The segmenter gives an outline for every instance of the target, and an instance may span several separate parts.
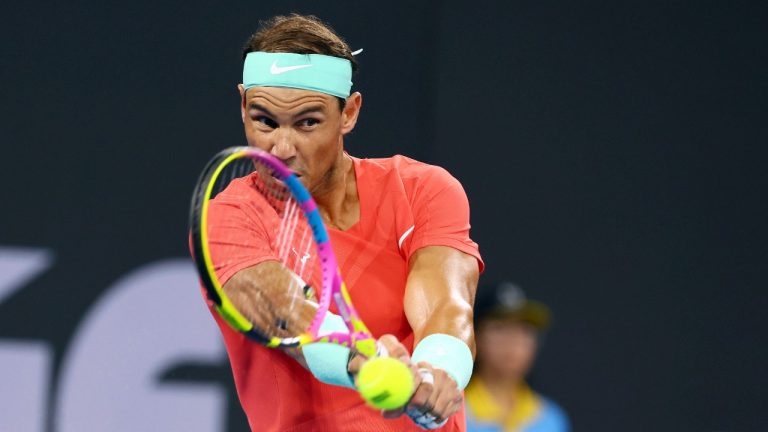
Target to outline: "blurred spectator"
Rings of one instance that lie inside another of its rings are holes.
[[[524,292],[517,285],[507,282],[494,285],[480,285],[475,305],[475,323],[477,355],[473,377],[465,392],[467,407],[468,432],[566,432],[570,430],[566,414],[556,403],[533,391],[525,381],[525,377],[533,365],[541,332],[547,328],[550,322],[550,311],[544,304],[526,299]]]

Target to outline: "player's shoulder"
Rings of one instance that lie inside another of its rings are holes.
[[[395,156],[384,158],[377,158],[359,159],[359,163],[363,166],[366,171],[378,171],[379,175],[396,176],[406,185],[424,185],[426,184],[438,186],[442,185],[447,186],[454,183],[458,183],[458,180],[454,177],[445,169],[439,166],[422,162],[412,158],[402,155],[393,155]]]
[[[242,209],[247,208],[260,210],[268,207],[268,204],[255,186],[257,177],[257,173],[252,173],[243,177],[232,180],[210,203],[212,211],[230,212],[236,209]]]
[[[232,180],[220,193],[216,195],[216,199],[220,201],[229,198],[238,199],[244,196],[256,193],[253,186],[257,177],[257,173],[252,173],[243,177]]]

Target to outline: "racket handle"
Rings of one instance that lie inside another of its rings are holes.
[[[377,341],[376,344],[376,357],[388,357],[389,355],[388,348],[387,350],[386,346],[381,343]]]
[[[447,423],[448,418],[444,419],[440,422],[436,422],[437,418],[433,414],[423,412],[415,408],[409,408],[406,410],[406,414],[419,428],[430,430],[439,428]],[[421,367],[418,372],[422,379],[422,382],[433,384],[434,382],[434,377],[430,370]]]
[[[423,429],[430,430],[439,428],[443,426],[447,423],[448,419],[444,419],[438,423],[435,416],[431,414],[422,412],[416,409],[411,408],[406,410],[406,415],[418,426]]]

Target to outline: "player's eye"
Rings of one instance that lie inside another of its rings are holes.
[[[273,129],[278,127],[278,126],[277,122],[266,116],[262,115],[257,115],[253,117],[254,121],[260,124],[268,127]]]
[[[299,126],[306,129],[309,128],[309,129],[313,128],[320,123],[320,120],[319,120],[315,118],[306,118],[298,122]]]

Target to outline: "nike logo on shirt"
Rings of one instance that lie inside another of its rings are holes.
[[[277,61],[274,61],[270,68],[270,74],[276,75],[295,70],[306,68],[312,66],[312,64],[300,65],[280,67],[277,65]]]

